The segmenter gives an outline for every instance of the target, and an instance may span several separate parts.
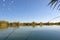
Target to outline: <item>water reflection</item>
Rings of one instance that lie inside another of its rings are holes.
[[[26,27],[26,25],[22,25],[24,26],[0,26],[0,29],[3,29],[14,28]],[[31,25],[33,26],[29,25],[27,26],[30,27],[34,28],[38,26],[40,27],[49,26],[60,26],[60,25],[39,25],[41,26],[37,25]]]
[[[43,26],[14,26],[6,27],[2,27],[3,30],[4,28],[7,29],[2,31],[1,29],[0,32],[0,40],[60,40],[60,26],[54,26],[56,25],[52,26],[51,25],[49,26],[45,26],[47,25]]]
[[[0,29],[7,29],[8,27],[7,26],[3,27],[5,26],[0,26]]]
[[[0,26],[0,29],[4,29],[13,28],[25,27],[27,26],[25,26]],[[38,25],[33,26],[35,25],[31,26],[29,26],[27,27],[31,27],[34,28],[38,26]],[[42,27],[44,26],[39,26]]]

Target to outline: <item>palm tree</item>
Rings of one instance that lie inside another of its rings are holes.
[[[60,0],[51,0],[48,5],[50,5],[50,7],[53,6],[53,10],[57,5],[57,9],[59,9],[60,11]]]

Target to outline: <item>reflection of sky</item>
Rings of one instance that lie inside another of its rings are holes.
[[[59,39],[60,39],[60,26],[41,26],[43,27],[39,26],[34,27],[30,26],[29,27],[27,26],[21,26],[17,28],[13,27],[15,28],[10,27],[12,28],[8,27],[10,28],[2,30],[0,28],[0,40],[3,40],[7,38],[7,40],[15,40],[13,39],[18,40],[19,39],[20,40],[24,40],[22,39],[27,40],[25,39],[31,40],[35,39],[40,40],[44,39],[48,40],[52,39],[50,40],[54,39],[52,40]]]
[[[55,9],[55,10],[50,9],[50,7],[46,5],[49,3],[49,0],[43,0],[45,1],[39,0],[3,0],[5,1],[0,0],[0,20],[4,20],[13,21],[22,21],[26,22],[30,21],[28,22],[34,21],[38,22],[42,21],[45,22],[55,17],[60,15],[59,11]]]

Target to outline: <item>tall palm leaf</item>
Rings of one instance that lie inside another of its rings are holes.
[[[57,9],[60,9],[59,6],[60,8],[60,0],[51,0],[48,5],[49,5],[51,6],[49,7],[54,6],[53,8],[55,8],[57,5]]]

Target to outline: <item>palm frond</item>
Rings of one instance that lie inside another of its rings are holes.
[[[58,4],[58,0],[55,4],[53,10]]]
[[[48,5],[50,5],[50,7],[53,6],[53,10],[57,5],[58,7],[56,8],[59,8],[60,6],[59,2],[60,4],[60,0],[51,0]],[[58,6],[58,4],[59,4],[59,5]]]
[[[48,5],[53,6],[51,5],[55,4],[55,2],[59,1],[57,0],[51,0]]]
[[[57,7],[57,9],[59,9],[60,11],[60,3]]]

